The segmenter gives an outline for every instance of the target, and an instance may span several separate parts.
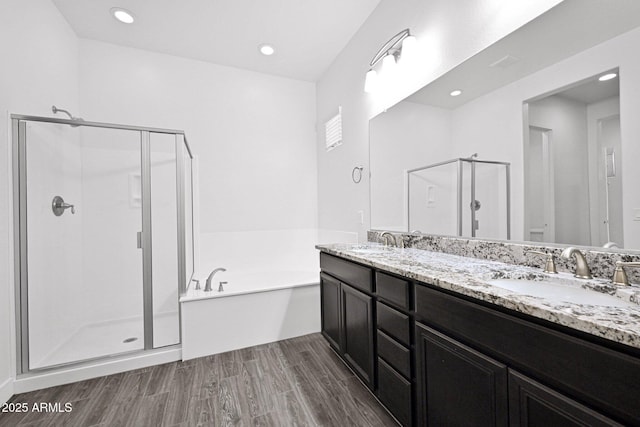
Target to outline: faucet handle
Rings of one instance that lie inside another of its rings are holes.
[[[629,285],[629,281],[624,267],[640,267],[640,262],[628,262],[616,261],[616,265],[613,276],[612,281],[614,284],[621,285]]]
[[[229,282],[225,281],[220,281],[219,284],[218,292],[223,292],[224,290],[223,285],[227,284]]]
[[[200,280],[194,279],[191,280],[191,281],[196,283],[195,288],[193,289],[197,290],[200,290],[201,288],[200,284]]]
[[[551,253],[541,252],[543,251],[541,251],[531,250],[526,252],[538,255],[542,255],[546,257],[546,259],[545,266],[543,271],[547,273],[558,274],[555,262],[555,256]]]

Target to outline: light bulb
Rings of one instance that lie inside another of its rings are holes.
[[[383,58],[382,63],[382,69],[381,73],[386,75],[387,74],[393,73],[396,67],[396,61],[394,55],[390,54],[388,54]]]
[[[366,74],[364,90],[367,93],[371,93],[375,92],[376,88],[377,88],[378,80],[377,72],[375,70],[371,69]]]
[[[274,47],[268,44],[263,44],[259,46],[259,49],[260,51],[263,55],[268,56],[272,55],[276,52],[275,51]]]
[[[402,41],[401,60],[403,62],[409,62],[416,58],[417,40],[415,36],[408,36]]]
[[[604,75],[603,75],[597,80],[602,81],[607,81],[612,79],[618,76],[617,75],[616,73],[609,73]]]
[[[134,22],[134,18],[132,13],[124,9],[120,8],[113,8],[112,7],[111,12],[116,19],[121,22],[126,24],[130,24]]]

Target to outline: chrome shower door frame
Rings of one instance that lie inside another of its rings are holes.
[[[16,366],[18,375],[33,372],[47,371],[84,362],[112,358],[113,354],[92,359],[83,359],[59,365],[30,369],[29,364],[29,328],[28,281],[27,224],[27,201],[26,126],[27,122],[38,122],[109,129],[127,130],[140,132],[141,173],[142,189],[142,244],[144,349],[123,353],[117,353],[117,356],[140,353],[153,349],[153,305],[152,250],[150,138],[151,134],[166,134],[175,135],[176,168],[177,247],[178,257],[177,263],[178,271],[178,295],[182,295],[186,290],[189,280],[185,280],[186,265],[185,258],[185,239],[187,231],[185,225],[184,162],[183,145],[186,149],[188,157],[193,161],[193,156],[184,131],[119,124],[95,122],[11,114],[12,138],[13,217],[15,309],[16,341]],[[179,343],[161,348],[179,347],[182,337],[180,336]],[[183,141],[178,140],[181,134]]]
[[[476,163],[487,164],[501,165],[505,166],[506,180],[506,228],[507,240],[511,240],[511,195],[510,172],[510,163],[506,162],[482,160],[478,160],[474,158],[457,158],[421,167],[412,169],[406,171],[406,181],[407,195],[406,199],[407,207],[407,231],[411,231],[411,224],[410,175],[415,172],[455,163],[457,168],[457,193],[456,198],[457,220],[457,236],[463,236],[463,183],[464,179],[463,166],[463,162],[470,163],[471,171],[470,175],[471,199],[470,209],[471,211],[471,237],[476,237],[475,219],[476,220],[475,210],[472,205],[475,200],[476,176]]]

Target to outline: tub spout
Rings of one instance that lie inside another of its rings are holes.
[[[220,272],[224,272],[227,270],[224,268],[215,268],[210,274],[206,280],[206,283],[204,291],[209,293],[212,289],[211,283],[213,278],[216,273]]]

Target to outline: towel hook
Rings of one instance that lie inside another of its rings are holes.
[[[361,166],[355,166],[352,171],[352,178],[353,182],[357,184],[361,182],[362,176],[363,167]]]

